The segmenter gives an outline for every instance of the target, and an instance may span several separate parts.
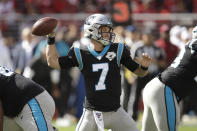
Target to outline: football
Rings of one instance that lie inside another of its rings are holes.
[[[38,36],[44,36],[50,34],[56,27],[58,23],[58,20],[54,18],[50,17],[44,17],[40,19],[33,24],[32,29],[32,34]]]

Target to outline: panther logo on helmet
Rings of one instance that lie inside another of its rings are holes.
[[[94,14],[90,16],[85,20],[84,27],[84,36],[89,38],[92,39],[93,39],[106,46],[107,45],[114,41],[115,37],[115,34],[113,32],[113,25],[111,21],[107,16],[100,14]],[[100,31],[99,33],[99,28],[102,26],[108,26],[112,31],[110,33],[110,38],[109,40],[102,37],[102,35]]]

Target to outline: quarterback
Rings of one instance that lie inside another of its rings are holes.
[[[151,62],[151,58],[147,54],[143,54],[141,58],[136,58],[137,62],[132,59],[131,54],[129,48],[125,44],[121,43],[113,43],[115,36],[113,32],[113,27],[112,23],[108,17],[104,15],[100,14],[93,14],[86,19],[84,25],[84,34],[85,40],[81,43],[76,41],[71,48],[67,56],[63,57],[58,57],[54,43],[55,43],[55,36],[52,32],[48,37],[47,53],[47,57],[48,65],[54,68],[59,69],[63,69],[76,66],[80,69],[83,75],[85,80],[86,92],[86,96],[84,104],[84,111],[80,119],[76,128],[76,131],[104,131],[104,129],[111,129],[115,131],[138,131],[135,123],[127,113],[120,107],[121,81],[120,70],[120,66],[123,65],[133,72],[137,75],[142,77],[146,75],[148,71],[148,68]]]

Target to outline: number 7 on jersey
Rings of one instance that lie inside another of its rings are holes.
[[[92,66],[93,72],[99,72],[97,71],[102,70],[98,83],[95,85],[95,89],[96,91],[101,90],[105,90],[106,88],[105,81],[109,68],[108,63],[101,63],[99,64],[93,64]]]

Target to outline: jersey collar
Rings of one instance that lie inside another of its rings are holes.
[[[88,44],[88,48],[91,54],[97,58],[99,60],[103,59],[102,58],[106,53],[108,51],[111,44],[106,45],[103,50],[99,53],[95,51],[95,50],[91,48],[90,44]]]

